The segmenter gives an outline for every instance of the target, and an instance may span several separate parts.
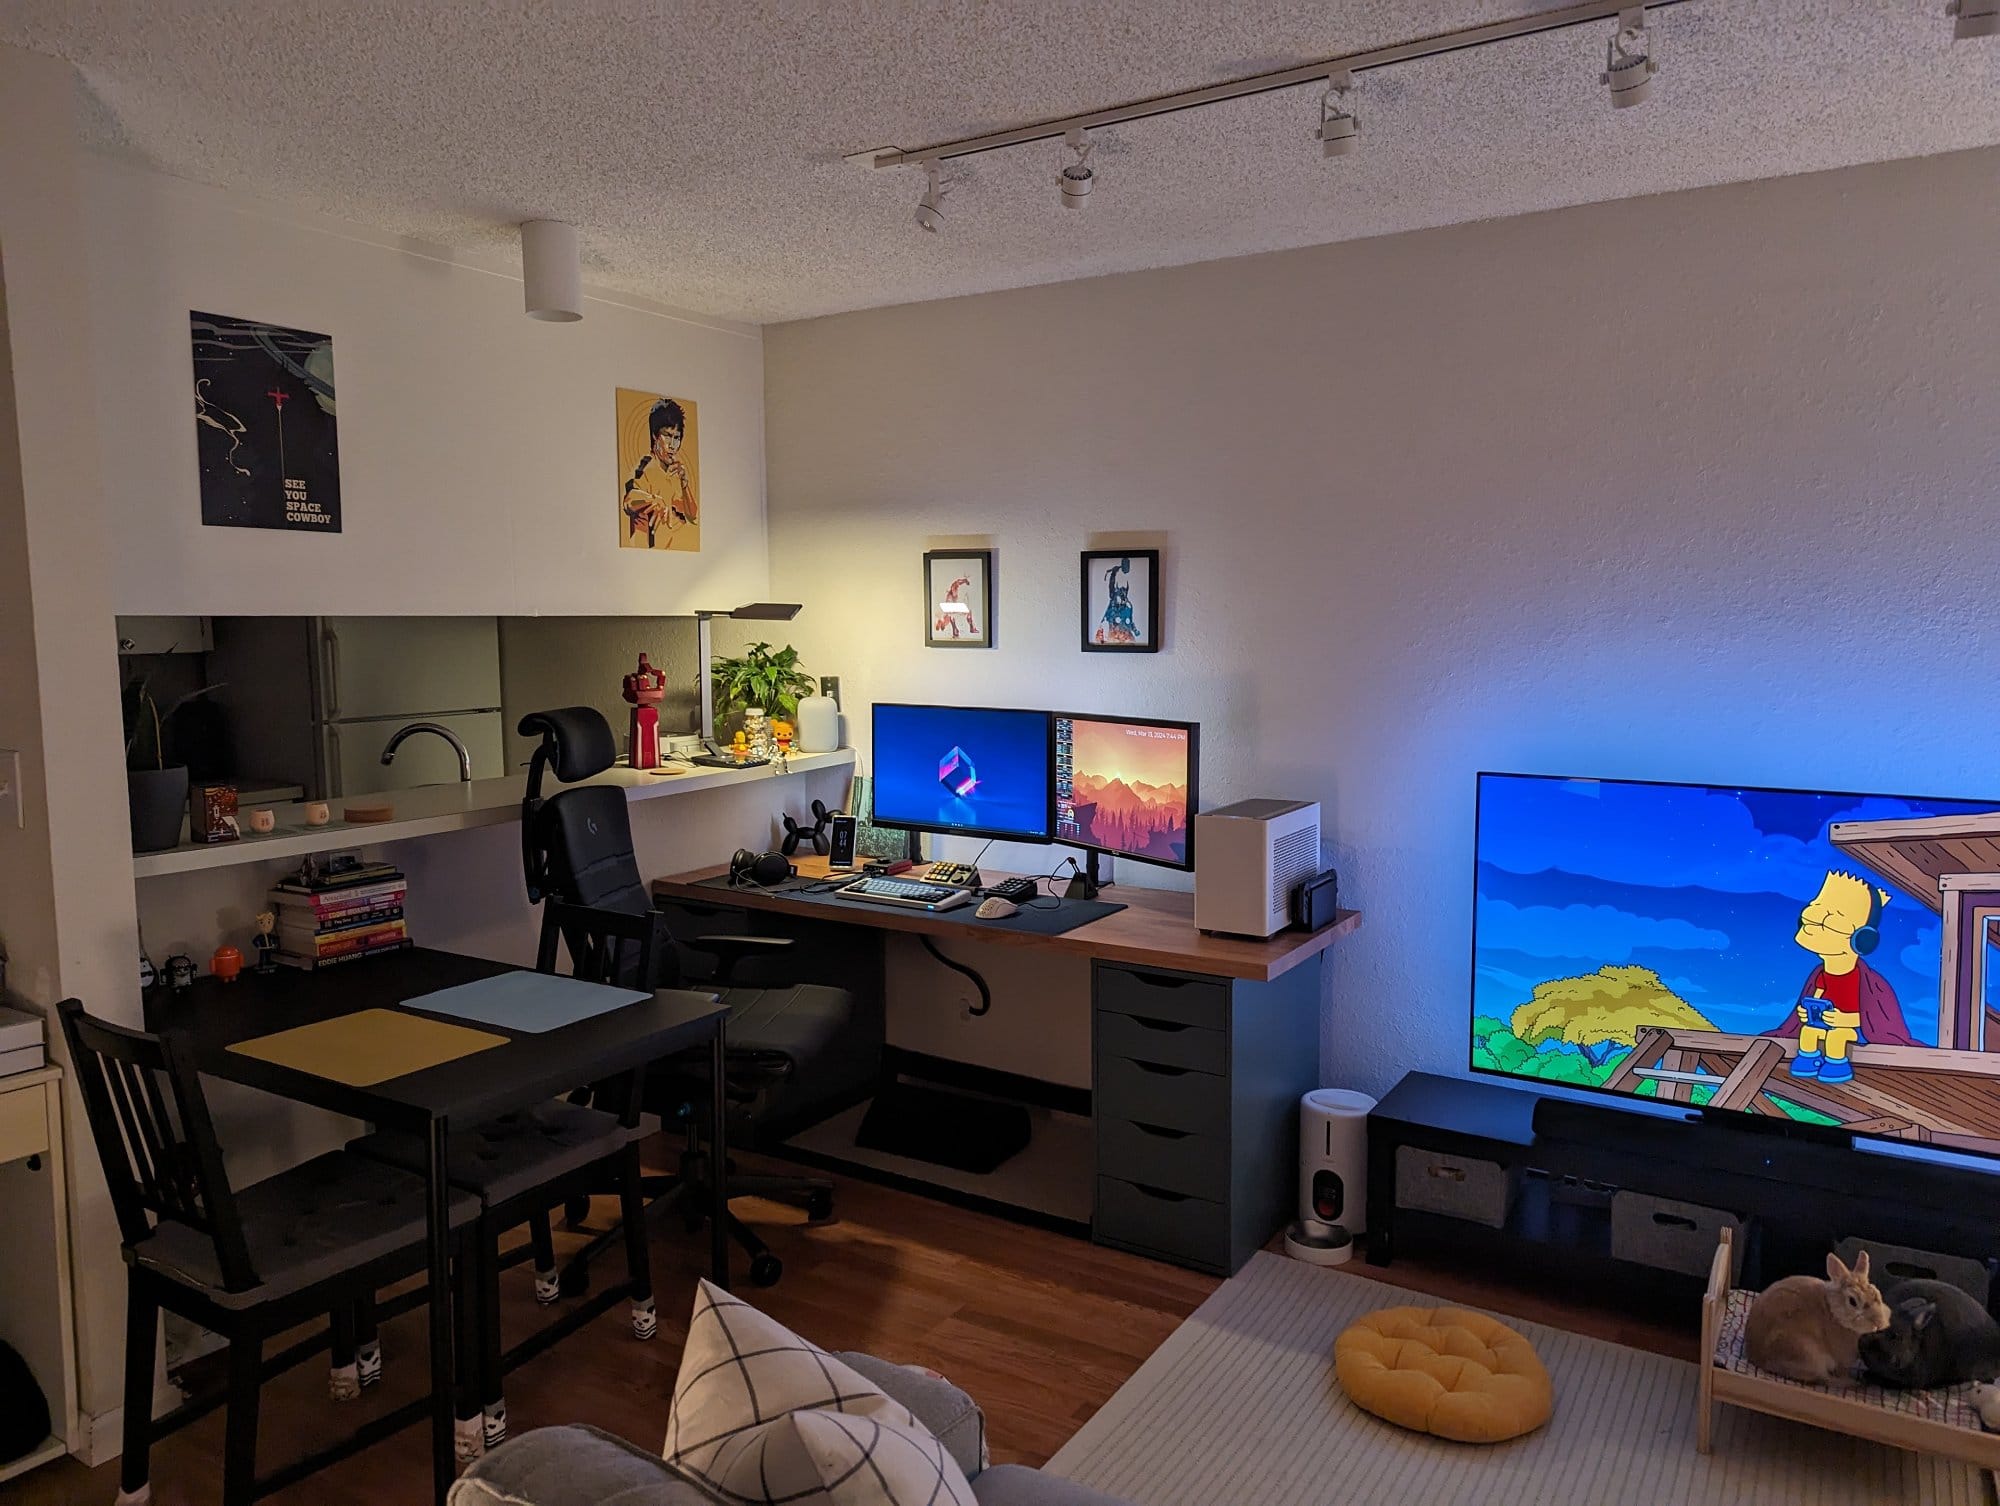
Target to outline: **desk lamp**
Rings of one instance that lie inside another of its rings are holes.
[[[747,604],[731,610],[700,610],[694,614],[697,621],[700,694],[700,738],[706,753],[689,760],[699,766],[730,768],[756,767],[769,762],[765,759],[739,760],[717,752],[715,739],[712,672],[712,619],[719,617],[742,620],[790,621],[799,613],[802,604],[758,602]]]

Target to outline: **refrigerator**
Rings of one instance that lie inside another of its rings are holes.
[[[493,617],[322,617],[308,620],[312,648],[313,728],[322,788],[334,797],[458,781],[460,774],[457,755],[444,739],[425,732],[404,741],[390,766],[380,764],[384,747],[399,728],[418,721],[435,723],[455,733],[470,752],[474,780],[506,775],[498,622]]]

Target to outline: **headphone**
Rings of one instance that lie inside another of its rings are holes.
[[[1879,924],[1883,908],[1882,891],[1871,882],[1868,886],[1871,899],[1870,911],[1866,922],[1850,935],[1850,944],[1857,955],[1864,957],[1876,950],[1880,942]]]
[[[746,848],[738,848],[729,862],[729,882],[732,887],[770,888],[795,876],[796,870],[784,856],[775,852],[756,853]]]

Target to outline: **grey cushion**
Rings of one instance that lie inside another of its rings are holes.
[[[282,1296],[404,1250],[420,1251],[427,1234],[425,1182],[421,1176],[343,1151],[332,1151],[235,1192],[251,1262],[261,1284],[241,1293],[225,1292],[212,1237],[185,1225],[166,1220],[132,1250],[130,1259],[182,1282],[204,1288],[220,1305],[240,1309]],[[475,1198],[454,1196],[449,1209],[454,1228],[472,1222],[480,1210]]]
[[[984,1471],[973,1483],[975,1495],[981,1506],[1132,1506],[1128,1502],[1080,1484],[1018,1465],[1003,1465]]]
[[[588,1426],[566,1425],[537,1429],[514,1438],[476,1461],[449,1491],[448,1506],[706,1506],[721,1499],[672,1468],[661,1457],[613,1435]]]
[[[777,1053],[789,1059],[795,1069],[787,1076],[763,1083],[750,1079],[758,1098],[748,1109],[733,1108],[732,1119],[746,1143],[781,1138],[795,1126],[823,1117],[822,1106],[856,1100],[877,1078],[882,1043],[880,1025],[867,1022],[854,996],[846,990],[813,983],[768,988],[734,987],[722,989],[718,996],[729,1013],[725,1036],[730,1050]],[[648,1100],[655,1108],[670,1109],[676,1095],[700,1101],[707,1093],[706,1060],[684,1055],[649,1079]]]
[[[626,1129],[614,1114],[561,1102],[552,1102],[451,1133],[449,1144],[449,1178],[453,1186],[478,1194],[488,1206],[501,1204],[614,1155],[643,1129]],[[398,1131],[378,1131],[348,1143],[348,1151],[419,1174],[427,1164],[427,1149],[415,1135]]]
[[[984,1465],[985,1443],[983,1414],[969,1394],[946,1380],[864,1353],[843,1351],[835,1356],[908,1410],[931,1433],[941,1441],[968,1479],[976,1479]]]

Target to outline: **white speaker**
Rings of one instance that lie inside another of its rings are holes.
[[[1367,1186],[1367,1117],[1377,1102],[1363,1093],[1338,1089],[1316,1089],[1301,1099],[1299,1178],[1301,1219],[1343,1227],[1353,1236],[1365,1231]]]

